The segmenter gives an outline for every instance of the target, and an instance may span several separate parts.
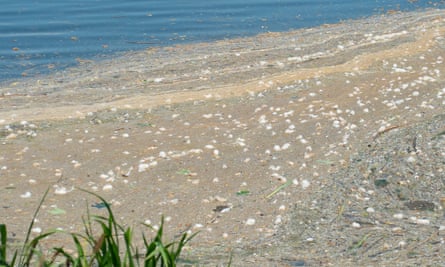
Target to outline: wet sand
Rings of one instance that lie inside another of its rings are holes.
[[[352,155],[366,148],[382,135],[395,129],[407,127],[445,113],[444,53],[445,49],[445,12],[440,9],[415,13],[400,13],[285,33],[271,33],[249,38],[147,50],[104,62],[81,61],[81,66],[48,76],[3,84],[0,90],[0,193],[2,200],[1,213],[17,239],[22,238],[38,202],[47,187],[52,188],[35,226],[37,231],[59,227],[69,231],[81,231],[81,217],[94,199],[75,188],[95,191],[111,202],[118,217],[129,226],[147,221],[157,224],[163,214],[167,219],[167,232],[171,237],[186,231],[201,231],[184,255],[204,264],[226,263],[232,250],[235,266],[286,266],[301,260],[308,265],[334,265],[360,260],[351,256],[339,259],[337,254],[320,255],[306,250],[304,256],[279,253],[282,242],[280,229],[292,223],[290,213],[298,203],[306,203],[320,192],[329,191],[332,175],[349,166]],[[64,210],[66,214],[54,215],[49,212],[57,207]],[[318,248],[330,245],[317,243]]]

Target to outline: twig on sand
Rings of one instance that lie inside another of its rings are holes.
[[[392,130],[402,127],[402,125],[393,125],[395,126],[391,126],[380,131],[379,131],[373,135],[373,140],[375,140],[383,134]]]

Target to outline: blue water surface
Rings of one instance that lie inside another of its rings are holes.
[[[423,8],[441,8],[445,6],[444,0],[433,1],[385,0],[211,0],[68,0],[61,1],[49,0],[19,0],[17,1],[2,1],[0,12],[0,81],[33,76],[75,65],[78,58],[95,60],[112,56],[127,51],[144,49],[148,47],[207,41],[253,35],[264,32],[275,31],[285,31],[328,23],[336,23],[342,20],[360,18],[395,10],[407,11]]]

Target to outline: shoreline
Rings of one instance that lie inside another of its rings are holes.
[[[402,56],[428,49],[428,41],[436,34],[442,34],[444,29],[431,23],[421,34],[426,36],[414,36],[423,21],[427,21],[443,15],[444,10],[434,10],[419,13],[412,12],[373,17],[349,22],[283,33],[269,33],[252,37],[207,43],[150,49],[139,52],[133,52],[118,58],[101,62],[86,62],[84,66],[73,68],[40,78],[9,83],[0,88],[2,107],[0,111],[0,125],[22,120],[32,120],[74,118],[85,117],[88,113],[110,108],[140,108],[145,105],[150,108],[168,103],[169,97],[173,102],[185,100],[189,101],[204,99],[198,94],[213,95],[218,97],[237,96],[247,93],[282,86],[290,82],[338,72],[351,72],[364,71],[382,58]],[[386,28],[382,26],[392,21],[403,19],[402,24]],[[139,104],[137,98],[143,98]]]

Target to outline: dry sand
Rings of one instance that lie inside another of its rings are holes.
[[[12,238],[21,241],[44,190],[51,188],[34,228],[35,233],[58,227],[68,231],[82,231],[82,218],[88,205],[96,214],[104,211],[93,207],[97,200],[76,188],[81,188],[97,192],[109,201],[120,221],[139,229],[140,223],[149,222],[156,226],[165,215],[167,236],[174,237],[186,231],[201,232],[186,249],[183,255],[194,265],[211,266],[228,264],[229,254],[233,254],[233,266],[351,266],[441,264],[444,250],[445,221],[443,213],[445,152],[443,138],[445,108],[445,12],[439,9],[414,13],[400,13],[285,33],[272,33],[249,38],[165,48],[152,49],[104,62],[82,62],[81,66],[48,76],[5,83],[0,88],[0,169],[1,223],[7,222]],[[396,170],[402,163],[386,168],[382,166],[395,159],[419,166],[414,172]],[[423,187],[391,188],[387,184],[417,184],[419,177],[425,178]],[[65,236],[47,240],[49,246],[67,243]],[[393,148],[405,145],[401,140],[414,133],[410,140],[411,150]],[[404,198],[398,197],[396,189],[404,192]],[[381,178],[396,173],[398,178]],[[389,208],[385,203],[397,203],[402,203]]]

